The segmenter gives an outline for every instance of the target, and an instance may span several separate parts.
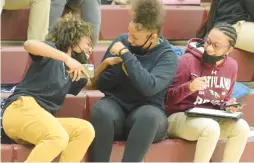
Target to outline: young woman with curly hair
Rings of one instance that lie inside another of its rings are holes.
[[[86,61],[86,57],[91,53],[91,37],[92,33],[91,26],[81,20],[72,19],[72,15],[68,15],[58,21],[46,37],[46,42],[42,42],[34,40],[25,41],[24,47],[29,54],[32,60],[30,67],[24,79],[16,88],[14,92],[5,102],[3,109],[3,121],[2,119],[3,130],[7,136],[17,143],[24,144],[34,144],[35,146],[27,158],[26,162],[50,162],[61,153],[60,162],[80,162],[82,159],[95,136],[94,128],[90,123],[84,120],[75,118],[56,118],[52,115],[63,105],[66,94],[70,94],[77,95],[83,87],[92,88],[97,77],[109,65],[114,63],[121,62],[121,58],[112,58],[104,61],[96,71],[95,80],[85,78],[81,78],[82,73],[86,73],[81,63]]]

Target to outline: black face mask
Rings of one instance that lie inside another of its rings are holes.
[[[147,42],[148,42],[152,35],[152,33],[148,38],[143,45],[139,46],[133,46],[130,44],[129,43],[129,48],[128,48],[131,53],[137,55],[146,55],[147,54],[149,50],[148,50],[150,47],[152,43],[152,41],[146,49],[143,48]]]
[[[204,62],[212,65],[216,65],[217,62],[223,60],[225,57],[225,55],[219,56],[213,56],[209,55],[206,51],[203,53],[203,60]]]
[[[87,58],[85,53],[82,49],[81,53],[78,53],[74,51],[72,51],[72,58],[76,59],[76,60],[82,64],[87,64]]]

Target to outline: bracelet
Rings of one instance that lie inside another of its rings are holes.
[[[118,55],[121,56],[121,52],[126,49],[128,48],[125,47],[123,48],[119,51]]]

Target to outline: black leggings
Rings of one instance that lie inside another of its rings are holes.
[[[91,147],[91,156],[92,156],[90,161],[95,162],[109,162],[112,148],[112,144],[114,140],[127,140],[126,146],[122,160],[122,162],[141,162],[149,148],[152,143],[160,141],[165,135],[167,130],[168,124],[167,119],[165,115],[162,110],[151,105],[144,105],[137,108],[129,114],[115,101],[109,98],[104,98],[95,104],[91,112],[91,122],[94,126],[96,135]]]

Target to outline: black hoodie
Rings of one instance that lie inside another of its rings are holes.
[[[215,2],[216,6],[215,20],[214,25],[217,23],[222,22],[226,22],[232,25],[241,20],[251,21],[251,19],[247,11],[243,2],[243,0],[212,0]]]
[[[124,72],[122,69],[122,63],[113,66],[108,69],[101,74],[98,80],[97,84],[99,89],[104,93],[107,98],[112,98],[116,101],[127,110],[130,111],[141,105],[152,105],[156,106],[161,109],[164,109],[164,99],[168,88],[171,84],[174,78],[175,74],[177,70],[177,63],[178,57],[172,50],[168,41],[160,38],[160,44],[155,47],[149,51],[149,54],[145,56],[141,55],[135,55],[130,52],[127,52],[122,56],[128,76]],[[110,49],[115,42],[120,41],[127,47],[129,46],[127,34],[118,36],[108,49],[103,59],[113,56],[109,52]]]

